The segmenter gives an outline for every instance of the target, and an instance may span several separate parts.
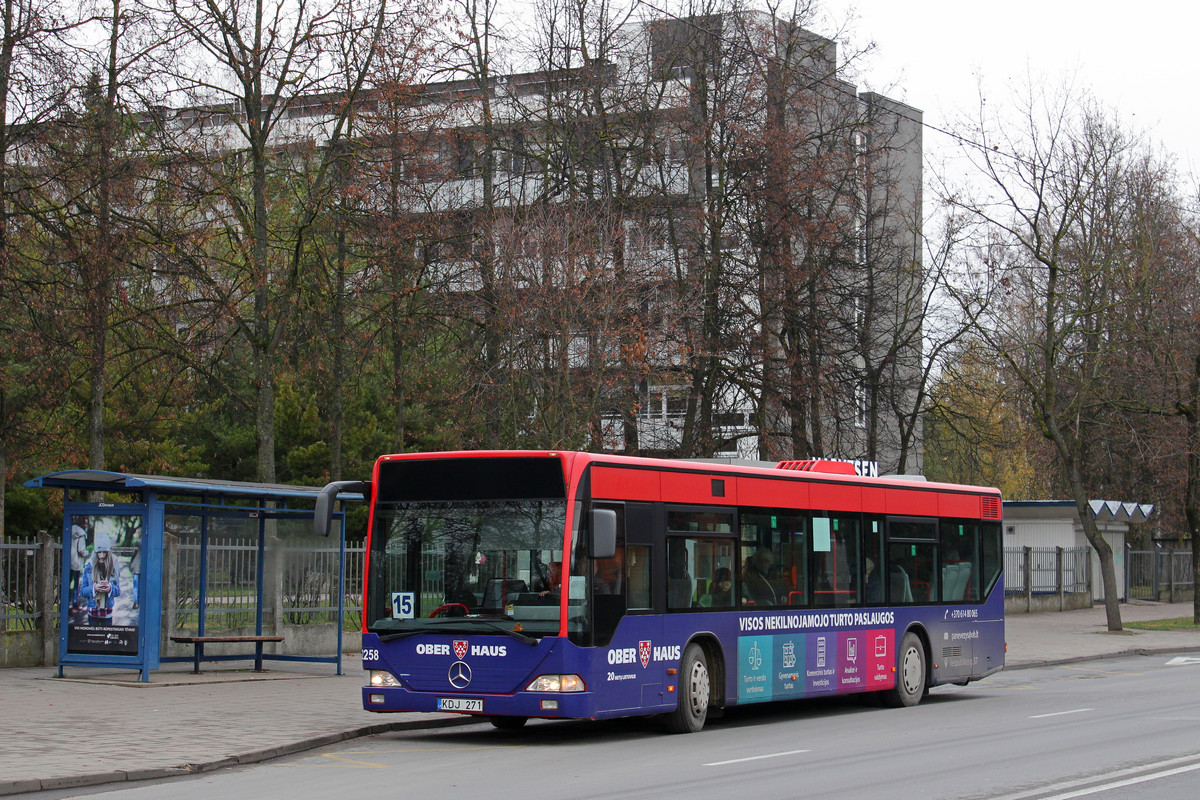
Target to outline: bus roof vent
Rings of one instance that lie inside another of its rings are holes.
[[[815,472],[845,475],[857,475],[855,466],[852,462],[818,459],[782,461],[775,465],[777,469]]]
[[[981,517],[985,519],[993,519],[997,520],[1001,519],[1001,505],[999,499],[993,496],[985,496],[981,498]]]

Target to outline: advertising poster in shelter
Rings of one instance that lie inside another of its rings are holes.
[[[69,567],[67,653],[106,655],[138,655],[139,600],[142,533],[142,517],[135,515],[75,515],[71,517],[65,560]]]

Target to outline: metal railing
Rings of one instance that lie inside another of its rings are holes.
[[[282,607],[285,621],[289,624],[331,624],[336,622],[338,609],[338,567],[339,549],[335,547],[289,547],[284,550],[282,584],[283,596]],[[356,629],[361,625],[362,584],[364,548],[348,546],[345,551],[344,592],[343,598],[346,627]]]
[[[1083,546],[1072,548],[1044,547],[1005,548],[1004,552],[1005,566],[1005,596],[1042,595],[1064,593],[1089,592],[1092,585],[1092,570],[1091,547]]]
[[[1157,544],[1153,550],[1135,551],[1127,546],[1125,563],[1127,592],[1130,598],[1172,602],[1179,595],[1192,591],[1194,587],[1191,550],[1175,550]]]
[[[10,539],[0,544],[0,631],[35,631],[46,612],[57,622],[60,572],[58,542],[49,542],[50,553],[43,553],[43,544],[36,540]],[[279,598],[284,623],[294,625],[334,624],[338,609],[338,547],[319,544],[304,543],[286,546],[280,555],[278,575],[265,574],[264,598]],[[213,633],[254,625],[257,612],[258,549],[256,540],[233,539],[208,543],[206,554],[205,619],[207,631]],[[166,587],[164,602],[174,603],[176,628],[195,629],[198,623],[201,589],[201,547],[198,539],[184,539],[176,549],[177,568],[173,585]],[[360,545],[347,545],[345,551],[344,606],[345,628],[353,631],[361,625],[361,613],[364,548]],[[38,587],[39,574],[50,576],[50,587]],[[39,565],[46,556],[54,560],[48,569],[39,569]],[[44,608],[44,597],[54,598],[51,608]]]
[[[186,538],[179,542],[175,585],[173,589],[177,630],[198,628],[201,593],[201,575],[204,574],[205,633],[211,633],[255,626],[259,611],[257,604],[258,593],[259,555],[257,540],[252,539],[210,540],[205,549],[206,569],[201,570],[201,544],[199,539]],[[336,546],[303,542],[287,545],[279,552],[268,552],[263,567],[263,599],[268,607],[278,597],[283,623],[294,625],[336,624],[338,610],[339,550]],[[343,594],[345,629],[354,630],[361,626],[362,581],[364,549],[361,545],[346,545]]]
[[[35,540],[9,540],[0,544],[0,630],[19,631],[34,631],[44,611],[40,606],[37,582],[38,562],[42,545]]]
[[[177,610],[176,627],[182,629],[197,629],[203,588],[206,633],[216,633],[254,625],[257,611],[257,540],[237,539],[209,543],[204,550],[199,539],[183,539],[178,546],[178,565],[174,589],[175,605]],[[202,573],[206,579],[202,588]],[[202,565],[202,556],[207,563]]]

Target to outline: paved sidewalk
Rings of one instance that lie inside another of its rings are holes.
[[[372,715],[361,710],[360,689],[364,678],[355,658],[349,658],[343,676],[333,675],[326,666],[275,666],[265,673],[214,668],[194,677],[183,664],[152,673],[150,684],[137,683],[137,672],[68,668],[66,679],[58,680],[56,668],[0,670],[0,795],[198,773],[233,765],[257,762],[356,737],[398,729],[462,724],[467,718],[433,714]],[[1006,624],[1008,670],[1141,653],[1155,654],[1200,652],[1200,632],[1107,632],[1103,607],[1079,611],[1008,616]],[[1190,604],[1123,604],[1123,621],[1191,616]]]
[[[1059,613],[1011,614],[1006,616],[1005,628],[1008,647],[1005,667],[1010,670],[1135,654],[1154,654],[1200,652],[1200,631],[1151,631],[1127,629],[1114,633],[1108,632],[1105,611],[1102,605],[1087,609]],[[1168,604],[1135,601],[1121,606],[1121,616],[1123,623],[1193,616],[1193,608],[1191,602]]]

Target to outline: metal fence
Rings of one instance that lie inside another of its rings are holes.
[[[267,598],[279,597],[283,623],[291,625],[335,625],[338,611],[339,549],[323,542],[287,544],[278,555],[279,574],[267,578],[273,583],[263,589]],[[212,633],[255,625],[257,611],[258,549],[256,540],[234,539],[208,543],[207,550],[205,631]],[[58,562],[61,543],[49,543],[54,567],[41,573],[50,575],[53,584],[44,595],[37,585],[43,544],[36,540],[10,539],[0,544],[0,631],[35,631],[46,611],[57,624],[60,572]],[[199,539],[184,539],[178,544],[174,584],[165,588],[165,601],[175,603],[177,629],[197,629],[201,592],[201,547]],[[345,550],[344,617],[345,630],[357,630],[361,625],[362,581],[365,549],[360,545],[348,545]],[[41,596],[55,598],[51,609],[42,608]]]
[[[200,602],[203,587],[206,634],[254,626],[257,613],[257,564],[258,548],[256,540],[229,540],[218,543],[210,542],[203,552],[200,539],[189,540],[180,540],[177,552],[178,563],[173,594],[177,611],[176,628],[186,630],[198,630]],[[202,588],[202,574],[205,580]]]
[[[288,547],[283,550],[282,601],[283,618],[287,624],[335,624],[337,619],[338,603],[339,548],[324,546],[320,547]],[[348,547],[345,552],[345,562],[343,596],[345,628],[352,630],[361,628],[361,612],[364,547]]]
[[[1089,592],[1092,584],[1092,572],[1091,547],[1084,546],[1072,548],[1045,547],[1041,548],[1008,548],[1004,549],[1005,569],[1005,596],[1024,596],[1027,592],[1026,585],[1028,581],[1028,593],[1035,595],[1064,593]]]
[[[264,564],[264,598],[279,597],[283,623],[295,625],[335,624],[337,619],[339,578],[339,549],[325,544],[286,544],[278,553],[267,553],[280,572],[275,576],[270,565]],[[259,555],[257,541],[252,539],[209,540],[205,553],[205,631],[209,634],[254,626],[257,618]],[[195,630],[198,626],[201,591],[201,543],[199,539],[182,539],[179,544],[174,594],[177,612],[175,628]],[[348,545],[345,552],[344,625],[347,630],[357,630],[361,624],[363,546]]]
[[[43,613],[40,602],[37,584],[38,558],[42,544],[34,540],[13,540],[0,543],[0,630],[19,631],[34,631]]]
[[[1191,550],[1173,550],[1156,545],[1154,550],[1138,551],[1127,549],[1126,558],[1126,585],[1129,598],[1159,601],[1170,601],[1175,599],[1175,595],[1193,591],[1194,577],[1191,560],[1192,556]]]

